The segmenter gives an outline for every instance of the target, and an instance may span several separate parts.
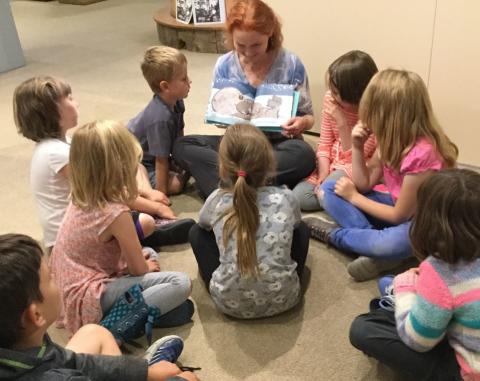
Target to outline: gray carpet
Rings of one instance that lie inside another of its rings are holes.
[[[3,180],[0,184],[1,232],[22,232],[41,240],[41,231],[29,185],[29,164],[34,144],[16,134],[11,107],[11,99],[15,86],[33,75],[48,74],[65,78],[72,86],[74,96],[80,102],[80,124],[95,119],[128,120],[145,106],[151,94],[140,73],[139,62],[146,47],[158,44],[152,15],[156,9],[166,4],[165,0],[110,0],[84,7],[60,4],[55,2],[12,1],[11,5],[27,61],[26,67],[0,74],[0,124],[3,130],[0,145],[0,171]],[[306,292],[302,305],[278,317],[254,321],[233,320],[218,313],[198,276],[196,264],[189,245],[162,248],[160,261],[163,269],[186,271],[193,280],[192,298],[196,306],[193,323],[177,329],[155,330],[155,337],[174,333],[184,337],[186,345],[180,361],[186,365],[203,367],[198,373],[202,380],[402,380],[387,368],[368,358],[350,346],[348,339],[349,326],[355,316],[366,311],[370,299],[376,295],[375,282],[355,283],[345,271],[350,258],[311,240],[307,265],[310,276],[305,278]],[[189,63],[189,74],[193,81],[190,95],[186,102],[186,133],[220,133],[215,127],[203,125],[202,120],[210,89],[211,74],[217,55],[186,52]],[[182,217],[196,217],[202,203],[191,185],[187,193],[173,198],[173,209]],[[50,329],[55,340],[65,343],[68,337],[65,331]]]

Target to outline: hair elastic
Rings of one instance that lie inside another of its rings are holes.
[[[240,177],[246,177],[247,175],[246,171],[242,170],[238,170],[237,172],[237,176]]]

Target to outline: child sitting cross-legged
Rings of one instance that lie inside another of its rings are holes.
[[[184,126],[183,116],[185,109],[183,99],[188,96],[191,82],[187,73],[187,60],[183,53],[173,48],[165,46],[152,46],[146,50],[141,66],[143,75],[154,94],[147,106],[128,123],[128,128],[135,136],[141,144],[143,152],[143,170],[139,174],[143,181],[141,181],[141,188],[147,189],[152,187],[157,191],[167,195],[181,193],[187,178],[185,174],[176,172],[171,156],[173,145],[178,137],[183,136]]]
[[[145,360],[122,355],[115,340],[109,331],[100,326],[92,324],[83,326],[71,339],[65,348],[53,342],[46,331],[61,313],[60,291],[49,274],[47,263],[42,257],[42,251],[38,243],[28,236],[17,234],[0,235],[0,297],[2,301],[2,311],[0,315],[0,379],[5,380],[32,381],[65,381],[69,380],[82,381],[152,381],[181,380],[194,381],[198,379],[190,372],[182,372],[174,363],[183,349],[183,341],[177,336],[170,336],[157,340],[147,353]]]
[[[155,252],[142,250],[128,206],[129,202],[137,196],[136,173],[141,150],[137,142],[124,126],[118,123],[105,121],[89,123],[79,128],[73,136],[70,152],[71,201],[57,236],[57,241],[50,260],[52,274],[61,290],[64,307],[64,318],[61,322],[74,333],[84,324],[97,323],[107,314],[121,295],[137,284],[142,287],[144,300],[155,312],[154,326],[166,326],[165,318],[177,325],[189,322],[193,312],[193,304],[187,299],[191,291],[191,282],[186,274],[179,272],[160,272]],[[173,313],[176,319],[169,319]]]
[[[256,318],[276,315],[295,306],[301,298],[299,277],[303,271],[309,244],[309,230],[302,221],[298,201],[287,187],[267,186],[268,177],[274,176],[275,164],[272,146],[264,134],[257,128],[250,125],[233,125],[228,128],[220,143],[219,152],[219,172],[222,185],[209,196],[200,212],[199,224],[192,227],[189,238],[202,276],[218,309],[224,313],[239,318]]]
[[[451,169],[435,173],[420,186],[418,193],[418,207],[409,233],[414,253],[421,262],[419,268],[411,269],[393,278],[393,296],[386,277],[380,281],[382,294],[388,292],[380,301],[372,300],[370,313],[358,316],[352,324],[350,331],[350,341],[359,350],[415,380],[446,381],[480,381],[480,174],[469,170]]]

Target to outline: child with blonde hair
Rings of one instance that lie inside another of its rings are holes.
[[[350,342],[358,349],[416,380],[480,380],[480,374],[480,206],[480,174],[469,170],[449,169],[434,174],[421,185],[418,191],[418,206],[409,232],[414,254],[421,262],[420,266],[396,276],[393,280],[394,311],[378,308],[356,318],[350,329]]]
[[[412,254],[408,233],[410,222],[417,205],[417,191],[421,184],[436,171],[455,166],[458,150],[445,134],[435,118],[427,89],[422,79],[416,74],[408,71],[388,69],[377,73],[370,82],[361,99],[359,112],[360,120],[352,131],[352,180],[344,177],[336,181],[328,181],[321,185],[324,195],[324,208],[341,227],[335,228],[316,218],[305,219],[311,230],[312,237],[346,251],[358,254],[358,258],[349,264],[347,270],[355,280],[361,281],[373,278],[381,272],[395,268]],[[364,146],[371,133],[375,134],[378,144],[376,152],[367,164],[364,155]],[[383,178],[388,193],[372,191],[372,187]]]
[[[128,128],[138,139],[144,153],[142,162],[146,169],[143,173],[142,187],[147,188],[151,186],[158,191],[166,195],[181,193],[186,181],[186,175],[178,173],[171,157],[172,150],[174,143],[178,137],[183,136],[184,124],[183,116],[185,111],[183,99],[188,96],[191,82],[187,73],[187,61],[185,55],[176,49],[165,46],[152,46],[146,50],[141,66],[143,76],[154,94],[148,105],[135,117],[128,124]]]
[[[361,97],[370,80],[378,70],[376,65],[372,58],[365,52],[354,50],[344,54],[331,63],[326,74],[326,79],[328,90],[324,96],[321,127],[320,128],[320,139],[316,153],[317,159],[317,168],[308,178],[296,185],[293,192],[299,201],[301,209],[307,211],[314,211],[322,209],[323,197],[320,186],[324,181],[336,180],[344,176],[352,178],[352,165],[351,132],[358,120],[358,108]],[[372,134],[367,140],[364,146],[364,155],[367,160],[372,156],[376,148],[376,140]]]
[[[27,138],[37,143],[31,161],[30,181],[39,212],[40,221],[43,229],[45,246],[50,253],[54,245],[57,233],[69,202],[70,188],[68,180],[70,140],[66,133],[78,124],[78,102],[73,98],[70,85],[63,80],[49,76],[37,76],[24,81],[15,89],[13,103],[14,117],[18,131]],[[168,226],[156,228],[153,217],[144,213],[132,212],[138,234],[146,246],[158,246],[186,242],[188,231],[194,221],[190,219],[175,221]],[[169,200],[164,200],[153,192],[144,191],[131,201],[130,207],[141,212],[173,218],[173,214],[168,206],[163,204]]]
[[[128,205],[138,195],[136,175],[141,149],[133,137],[124,126],[118,123],[106,121],[90,123],[81,127],[73,136],[70,155],[72,199],[64,217],[51,258],[51,271],[62,292],[65,316],[63,322],[70,331],[75,332],[86,323],[98,323],[119,297],[133,285],[138,284],[144,289],[143,295],[147,304],[156,308],[156,320],[153,325],[159,325],[164,315],[180,306],[181,319],[183,323],[189,321],[194,307],[188,299],[192,283],[186,274],[177,272],[162,272],[153,252],[142,251]]]
[[[285,187],[266,186],[267,180],[274,175],[275,163],[272,147],[265,135],[256,127],[249,125],[233,125],[227,129],[219,147],[219,173],[222,185],[209,196],[200,212],[199,223],[190,230],[190,241],[202,276],[218,309],[224,313],[239,318],[256,318],[275,315],[291,308],[300,301],[300,286],[299,277],[302,273],[308,251],[309,239],[308,229],[301,221],[300,207],[292,192]]]

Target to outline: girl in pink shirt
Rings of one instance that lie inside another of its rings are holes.
[[[376,64],[368,54],[357,50],[346,53],[339,57],[330,65],[326,74],[326,79],[328,90],[324,98],[319,142],[316,154],[317,158],[317,167],[311,175],[300,183],[293,189],[293,193],[299,201],[301,209],[307,211],[314,211],[322,209],[322,193],[319,188],[322,183],[328,180],[336,180],[344,176],[352,177],[352,166],[351,132],[358,120],[358,108],[361,96],[373,75],[378,71]],[[371,135],[367,140],[364,146],[364,155],[367,160],[373,155],[376,147],[375,137]]]
[[[458,150],[445,134],[434,116],[428,92],[422,79],[415,73],[399,70],[387,69],[376,74],[367,87],[360,103],[359,114],[360,120],[352,131],[352,180],[344,177],[336,181],[328,181],[321,185],[324,195],[324,208],[341,227],[335,228],[317,219],[309,218],[306,222],[310,226],[312,236],[345,251],[360,255],[346,267],[350,275],[357,281],[370,279],[383,272],[399,265],[401,261],[411,255],[411,247],[408,235],[411,219],[416,209],[417,189],[434,171],[455,166]],[[364,144],[372,133],[376,136],[378,148],[367,164],[364,155]],[[371,189],[383,178],[388,193],[380,193]]]

